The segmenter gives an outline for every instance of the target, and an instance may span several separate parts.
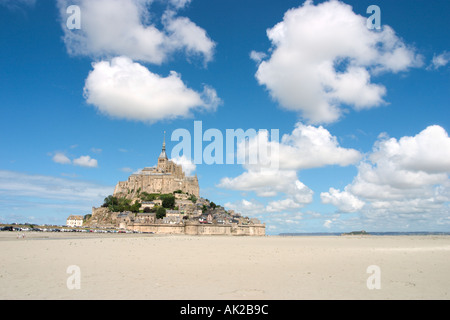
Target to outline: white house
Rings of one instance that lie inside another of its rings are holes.
[[[67,226],[72,227],[77,227],[82,226],[83,222],[83,216],[79,216],[71,215],[67,218],[66,224]]]

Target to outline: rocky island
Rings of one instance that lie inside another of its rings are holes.
[[[82,226],[94,228],[101,228],[122,229],[136,232],[166,234],[213,235],[251,235],[260,236],[265,235],[265,226],[258,219],[246,217],[232,210],[226,210],[222,206],[201,197],[197,176],[191,177],[185,175],[181,166],[168,159],[165,148],[165,141],[156,167],[147,167],[129,177],[127,181],[118,182],[112,195],[108,196],[100,207],[92,207],[92,214],[78,217],[78,220],[82,219]],[[71,223],[81,223],[71,216]]]

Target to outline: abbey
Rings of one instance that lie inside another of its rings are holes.
[[[139,172],[130,176],[127,181],[120,181],[116,186],[114,192],[114,196],[119,197],[125,197],[131,199],[135,198],[139,193],[146,192],[150,194],[155,193],[165,194],[180,190],[184,193],[192,194],[199,198],[199,188],[198,179],[196,175],[192,177],[186,176],[181,166],[168,159],[165,146],[165,137],[164,140],[161,153],[158,158],[158,163],[156,167],[146,167]]]

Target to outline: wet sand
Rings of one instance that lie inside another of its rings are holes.
[[[193,299],[239,299],[290,299],[450,299],[450,236],[320,236],[280,237],[170,236],[139,234],[97,234],[24,232],[25,238],[17,238],[17,232],[0,232],[0,299]],[[380,288],[368,289],[368,278],[370,286],[380,284]]]

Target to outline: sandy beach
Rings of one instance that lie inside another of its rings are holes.
[[[26,232],[24,238],[17,238],[16,232],[0,232],[0,299],[189,299],[237,300],[256,299],[294,300],[301,299],[450,299],[450,236],[331,236],[287,237],[274,236],[258,237],[190,236],[169,236],[138,234],[106,234],[42,233]],[[371,273],[367,272],[369,266],[376,266],[379,272]],[[368,278],[371,283],[378,283],[381,287],[369,289]]]

